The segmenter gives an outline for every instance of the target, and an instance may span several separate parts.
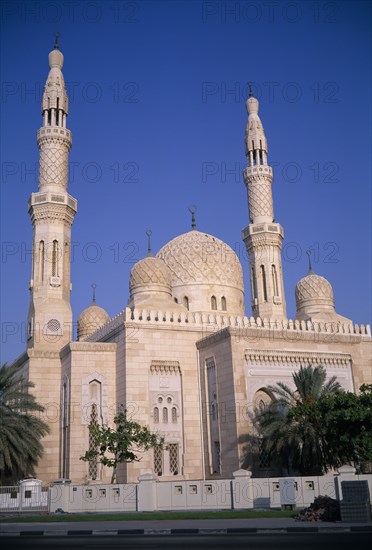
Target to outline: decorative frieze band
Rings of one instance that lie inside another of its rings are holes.
[[[285,365],[292,364],[303,366],[311,365],[314,366],[320,365],[325,366],[331,366],[345,367],[350,365],[352,359],[350,354],[323,352],[300,351],[276,350],[245,350],[245,360],[250,363],[259,363],[266,366],[269,365],[271,366],[281,364]]]
[[[151,374],[171,374],[180,375],[181,373],[180,365],[178,361],[158,360],[151,360],[150,370]]]

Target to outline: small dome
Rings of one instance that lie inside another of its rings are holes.
[[[334,312],[334,303],[333,290],[331,284],[323,277],[309,271],[309,274],[303,278],[297,283],[295,293],[297,313],[312,313],[316,311]]]
[[[145,292],[154,291],[167,292],[170,296],[171,290],[171,272],[163,260],[154,256],[149,255],[135,264],[132,268],[130,274],[130,280],[129,284],[130,290],[130,296],[138,292],[145,291]]]
[[[100,307],[94,302],[92,304],[81,312],[78,318],[77,325],[77,332],[78,340],[82,340],[86,338],[92,334],[110,320],[110,316],[104,309]]]

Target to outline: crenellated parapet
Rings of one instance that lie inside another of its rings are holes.
[[[226,328],[245,330],[248,336],[250,331],[263,338],[269,335],[275,338],[282,338],[293,341],[308,337],[312,338],[316,335],[323,336],[325,340],[338,338],[342,339],[346,337],[357,336],[359,342],[361,337],[371,337],[371,330],[369,325],[361,325],[349,323],[315,322],[283,319],[272,321],[265,319],[243,316],[233,316],[229,315],[193,312],[181,312],[126,308],[88,337],[85,341],[98,341],[106,339],[120,327],[125,325],[141,327],[162,327],[166,328],[175,327],[207,333],[211,332],[215,333]]]

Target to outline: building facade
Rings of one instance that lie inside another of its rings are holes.
[[[94,463],[79,460],[90,445],[89,423],[112,424],[117,409],[122,405],[135,420],[164,436],[166,449],[146,452],[140,462],[120,466],[118,473],[119,482],[133,482],[144,472],[156,473],[160,480],[181,479],[228,478],[242,466],[252,469],[255,475],[268,475],[268,466],[251,441],[253,410],[271,399],[266,387],[281,380],[291,386],[293,372],[306,365],[324,365],[329,377],[335,375],[345,391],[357,391],[362,383],[372,383],[370,350],[371,338],[369,326],[359,325],[336,313],[332,287],[326,279],[310,270],[296,285],[296,319],[287,319],[281,253],[284,231],[275,219],[272,193],[273,173],[269,163],[267,141],[259,114],[259,102],[251,94],[247,101],[248,117],[245,140],[247,164],[244,174],[250,220],[242,235],[248,252],[250,272],[251,317],[246,316],[242,267],[236,253],[217,237],[193,229],[167,242],[155,256],[151,251],[131,268],[128,305],[112,318],[95,301],[79,315],[77,341],[73,340],[72,328],[70,265],[71,228],[77,209],[77,200],[68,194],[68,157],[72,142],[71,132],[67,128],[68,102],[62,71],[64,58],[57,46],[49,55],[50,68],[42,101],[43,124],[38,133],[40,156],[39,190],[31,195],[29,209],[33,230],[33,249],[27,350],[15,361],[20,373],[35,384],[34,392],[38,401],[45,406],[51,430],[43,441],[45,451],[37,470],[38,477],[46,482],[59,478],[70,478],[75,483],[92,480],[108,482],[112,472]]]

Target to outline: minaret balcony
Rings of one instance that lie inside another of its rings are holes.
[[[43,127],[39,129],[37,133],[37,137],[38,139],[43,136],[51,136],[60,135],[69,138],[70,140],[72,139],[72,135],[71,131],[65,128],[57,126],[46,126],[48,127]]]
[[[250,166],[246,167],[243,171],[244,179],[254,176],[259,176],[264,175],[262,176],[273,178],[273,173],[272,168],[268,165],[253,165],[255,166]]]
[[[35,205],[43,204],[48,203],[60,204],[64,204],[68,206],[75,212],[77,212],[77,200],[67,193],[58,192],[52,191],[47,191],[43,192],[32,193],[28,203],[28,211]]]
[[[264,233],[279,234],[284,239],[284,231],[282,227],[279,223],[261,223],[259,224],[250,224],[242,230],[242,236],[243,240],[247,238],[251,235],[255,235],[257,234]]]
[[[58,142],[65,144],[68,150],[70,150],[72,143],[72,132],[63,127],[57,126],[46,126],[39,129],[37,133],[37,141],[39,148],[45,143],[47,143],[53,140],[58,140]]]

